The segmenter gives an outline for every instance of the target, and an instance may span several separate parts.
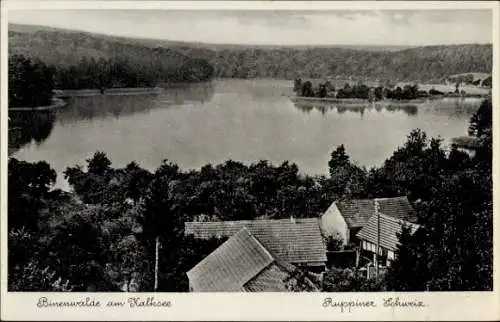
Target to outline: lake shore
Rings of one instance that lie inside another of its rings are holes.
[[[158,87],[154,87],[152,88],[114,88],[106,89],[103,93],[98,89],[61,90],[54,90],[54,95],[52,99],[52,104],[47,106],[27,107],[9,107],[9,111],[40,111],[51,110],[63,107],[67,105],[66,99],[83,97],[104,96],[115,96],[138,95],[157,95],[163,93],[165,89]]]
[[[42,111],[51,110],[59,108],[61,108],[67,105],[67,103],[62,99],[57,97],[52,99],[52,104],[47,106],[29,107],[10,107],[9,106],[8,111],[22,111],[20,112],[27,111]]]
[[[72,90],[68,89],[64,90],[55,90],[54,96],[58,98],[66,98],[83,97],[107,95],[109,96],[116,95],[155,95],[160,94],[165,90],[160,87],[152,87],[150,88],[112,88],[106,89],[102,92],[98,89],[84,89]]]

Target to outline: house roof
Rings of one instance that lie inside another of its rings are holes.
[[[319,288],[307,277],[300,281],[293,274],[296,270],[296,268],[290,265],[284,265],[274,262],[263,270],[259,274],[244,285],[244,290],[248,292],[288,292],[293,290],[300,291],[319,291]]]
[[[409,226],[412,234],[419,228],[419,225],[411,223],[407,221],[388,216],[384,214],[380,214],[380,219],[379,226],[377,223],[377,216],[372,216],[366,225],[358,232],[357,237],[362,240],[364,240],[377,245],[377,226],[380,227],[380,233],[379,237],[380,247],[393,251],[397,250],[397,246],[399,245],[399,239],[397,234],[401,233],[403,226]]]
[[[305,219],[296,219],[294,224],[290,219],[270,220],[229,221],[215,222],[185,222],[185,235],[192,235],[196,238],[204,239],[208,239],[216,237],[230,237],[236,234],[240,230],[245,227],[249,230],[256,239],[279,261],[297,264],[301,263],[322,262],[327,262],[326,249],[319,226],[319,222],[317,218],[309,218]]]
[[[205,292],[244,291],[243,286],[265,268],[275,261],[271,255],[262,245],[246,228],[243,228],[234,235],[189,271],[187,273],[192,289],[197,292]]]
[[[336,203],[337,207],[350,228],[357,228],[364,227],[375,213],[375,199],[352,199],[354,200],[337,201]],[[379,213],[395,218],[415,223],[417,220],[416,213],[405,195],[400,197],[384,198],[377,198],[379,205]]]
[[[244,290],[248,292],[284,292],[288,291],[287,284],[288,280],[291,274],[281,267],[276,263],[273,263],[267,267],[244,285]]]

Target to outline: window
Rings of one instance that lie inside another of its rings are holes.
[[[394,260],[394,252],[389,250],[387,254],[388,261],[389,260]]]
[[[362,243],[363,246],[361,247],[365,250],[369,249],[367,247],[367,243],[368,242],[364,241]]]

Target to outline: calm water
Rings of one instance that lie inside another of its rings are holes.
[[[219,163],[229,159],[250,162],[265,159],[278,163],[287,160],[297,163],[301,171],[312,174],[327,173],[327,163],[331,152],[338,144],[344,144],[350,157],[360,165],[372,166],[381,164],[404,140],[412,129],[420,128],[433,137],[441,136],[446,142],[453,137],[465,135],[469,119],[478,107],[480,101],[475,99],[454,99],[435,101],[421,105],[391,106],[334,106],[309,104],[296,106],[282,93],[290,91],[291,82],[271,80],[221,80],[206,84],[200,84],[169,89],[163,95],[85,97],[71,100],[67,106],[57,111],[33,113],[10,113],[11,126],[30,127],[30,132],[12,129],[9,134],[9,149],[14,157],[28,161],[46,160],[59,172],[58,187],[67,188],[61,174],[67,166],[81,164],[97,150],[105,151],[116,167],[121,167],[133,160],[152,171],[166,158],[186,169],[197,168],[207,163]]]

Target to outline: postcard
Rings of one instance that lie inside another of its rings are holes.
[[[2,2],[1,49],[1,192],[1,316],[3,320],[315,320],[495,320],[500,318],[498,283],[498,207],[494,197],[498,182],[498,150],[499,62],[499,4],[495,2],[301,1],[6,1]]]

